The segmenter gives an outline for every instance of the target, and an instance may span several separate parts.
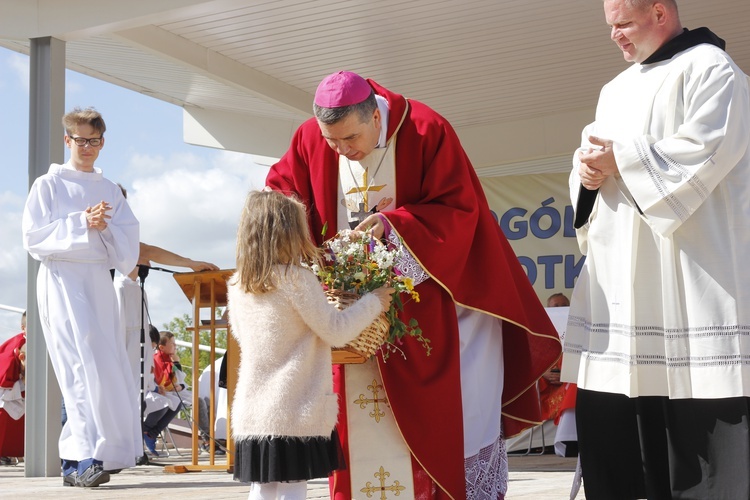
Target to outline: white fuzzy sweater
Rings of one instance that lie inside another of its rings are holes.
[[[277,289],[266,294],[249,294],[242,291],[234,277],[229,280],[228,293],[229,319],[232,331],[240,346],[240,363],[238,380],[231,411],[232,433],[235,439],[270,436],[329,437],[337,421],[338,409],[337,395],[333,392],[331,366],[331,347],[343,345],[353,339],[371,323],[382,310],[379,300],[373,295],[367,295],[344,311],[339,311],[329,304],[317,279],[311,271],[293,265],[285,276],[283,266],[278,266],[280,277]]]

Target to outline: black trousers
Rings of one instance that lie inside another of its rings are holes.
[[[715,499],[750,500],[750,398],[702,399],[671,400],[665,397],[648,397],[630,398],[620,395],[578,389],[576,409],[576,420],[586,500],[648,499],[652,500],[673,499]]]

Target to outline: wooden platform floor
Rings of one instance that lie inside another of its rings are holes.
[[[218,500],[247,498],[249,489],[247,485],[233,481],[231,474],[221,471],[192,472],[181,474],[168,473],[164,470],[167,465],[190,464],[189,454],[186,450],[183,457],[174,455],[153,460],[151,464],[128,469],[112,476],[110,482],[97,488],[86,490],[62,486],[61,477],[25,478],[23,463],[11,466],[0,466],[0,497],[26,499],[120,499],[155,498],[204,499]],[[561,458],[551,455],[536,456],[513,456],[509,457],[510,471],[509,489],[506,498],[510,500],[565,500],[569,498],[576,463],[575,459]],[[328,499],[328,485],[326,480],[309,481],[307,499]],[[577,498],[584,499],[582,489]]]

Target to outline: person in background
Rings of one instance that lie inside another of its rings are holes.
[[[169,409],[176,413],[182,408],[192,405],[192,393],[185,384],[186,375],[183,370],[176,349],[176,339],[173,333],[168,331],[159,332],[159,339],[153,357],[153,375],[157,392],[169,401]],[[158,456],[155,447],[155,440],[158,435],[154,427],[150,427],[144,431],[144,441],[149,452],[154,456]]]
[[[570,303],[568,298],[565,294],[561,293],[555,293],[550,295],[547,300],[546,307],[569,307]]]
[[[326,477],[339,466],[339,451],[335,428],[339,409],[331,378],[332,346],[341,346],[354,339],[390,306],[393,288],[383,286],[364,296],[342,312],[329,303],[315,274],[302,264],[319,263],[319,251],[311,242],[304,205],[273,190],[249,193],[242,212],[237,237],[237,271],[228,282],[228,308],[232,334],[240,345],[240,361],[237,385],[231,411],[236,452],[234,479],[251,483],[249,500],[300,500],[306,498],[306,479]]]
[[[553,419],[556,429],[554,448],[556,455],[564,457],[574,457],[578,455],[577,436],[575,426],[575,409],[577,390],[575,383],[564,383],[560,381],[561,360],[558,364],[546,373],[540,381],[540,396],[544,414],[545,400],[554,403],[549,405],[550,411],[548,412],[549,418]],[[569,308],[570,304],[568,297],[562,293],[554,293],[547,298],[547,308]],[[558,316],[552,320],[558,328],[560,335],[564,338],[567,314],[563,317]]]
[[[26,313],[24,310],[21,320],[21,332],[7,340],[0,345],[0,465],[14,465],[24,454],[25,410],[25,375]]]
[[[565,395],[565,386],[560,381],[560,369],[561,363],[559,362],[545,372],[539,382],[540,399],[542,408],[542,420],[557,420],[559,416],[560,407]],[[569,300],[563,293],[556,293],[547,298],[547,307],[569,307]]]
[[[172,396],[163,386],[156,384],[154,365],[154,358],[159,352],[158,347],[162,336],[156,327],[149,325],[149,335],[151,348],[147,352],[145,370],[147,374],[144,401],[144,415],[143,428],[144,440],[148,453],[156,457],[160,456],[156,448],[156,440],[162,432],[176,416],[182,407],[181,400],[177,397]]]
[[[153,385],[153,375],[146,365],[153,366],[152,349],[148,348],[149,344],[147,332],[154,327],[149,324],[148,298],[144,284],[149,269],[153,262],[165,265],[190,268],[194,272],[218,270],[218,266],[208,262],[194,260],[156,246],[140,242],[138,263],[128,275],[117,275],[113,280],[119,308],[120,321],[123,327],[124,341],[133,378],[139,393],[135,401],[139,408],[141,400],[140,393],[143,388],[145,398],[149,393],[148,386]],[[155,455],[155,449],[150,440],[146,439],[147,450]],[[124,197],[127,199],[127,190],[118,183]],[[147,433],[157,436],[160,431]],[[143,328],[143,346],[141,342],[141,332]],[[157,329],[156,344],[159,341]],[[142,381],[141,373],[145,374]],[[176,414],[179,410],[172,409]]]
[[[178,372],[182,372],[179,355],[176,350],[176,339],[173,333],[168,331],[161,332],[157,348],[154,354],[154,377],[157,385],[170,392],[179,392],[185,390],[184,377],[184,371],[181,376]]]
[[[586,499],[750,498],[750,341],[750,267],[744,262],[750,246],[750,97],[748,78],[725,51],[725,42],[706,28],[684,29],[674,0],[603,0],[604,14],[611,38],[631,65],[601,90],[594,123],[583,129],[581,147],[575,152],[570,184],[579,244],[586,260],[573,292],[563,359],[562,380],[578,384],[576,411],[579,448]]]
[[[62,430],[59,442],[64,486],[96,487],[110,480],[108,470],[135,466],[135,457],[142,454],[139,411],[133,403],[136,393],[124,346],[120,340],[120,325],[110,268],[128,274],[137,263],[139,248],[139,224],[117,185],[104,177],[95,163],[105,143],[106,126],[100,114],[92,108],[77,108],[63,116],[64,140],[70,151],[70,160],[62,165],[52,164],[48,173],[37,178],[30,189],[22,219],[23,245],[31,256],[41,262],[37,280],[37,297],[40,319],[51,363],[58,380],[69,418]]]
[[[372,394],[369,385],[387,400],[388,413],[382,419],[358,418],[358,407],[343,407],[341,422],[342,446],[349,459],[346,470],[334,474],[332,497],[347,499],[362,493],[358,490],[378,472],[374,461],[407,486],[399,495],[423,498],[445,495],[455,498],[502,497],[507,489],[507,458],[504,436],[512,436],[540,421],[537,380],[558,360],[561,344],[522,267],[491,213],[480,182],[451,124],[423,103],[405,97],[347,70],[324,77],[315,93],[312,118],[299,127],[286,154],[271,168],[265,183],[269,188],[299,197],[307,207],[312,236],[318,245],[341,229],[365,231],[405,251],[397,268],[412,280],[421,300],[405,303],[403,318],[415,318],[433,348],[428,358],[421,344],[408,339],[399,346],[407,358],[370,363],[335,366],[335,383],[343,401],[354,401],[347,392]]]

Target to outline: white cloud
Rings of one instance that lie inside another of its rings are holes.
[[[188,154],[178,154],[166,158],[137,155],[132,158],[130,164],[137,163],[145,175],[139,175],[133,182],[127,198],[141,224],[141,241],[154,245],[195,260],[211,262],[223,269],[234,269],[236,229],[241,209],[248,191],[262,188],[268,168],[253,164],[250,156],[218,150],[206,166],[205,159]],[[192,314],[190,303],[171,275],[152,270],[144,284],[149,297],[152,321],[160,328],[174,317],[185,313]],[[169,268],[178,271],[190,271],[185,269]],[[170,268],[168,266],[153,264],[158,267]],[[145,169],[145,165],[158,168]],[[201,169],[195,168],[200,161]]]
[[[86,90],[84,86],[75,80],[70,78],[66,78],[65,89],[66,93],[66,97],[69,101],[73,96],[77,96],[83,94]]]
[[[25,199],[13,193],[7,191],[0,193],[0,240],[2,244],[0,248],[0,298],[0,304],[13,307],[25,309],[26,305],[26,297],[27,253],[23,250],[21,234],[21,218]],[[0,343],[20,330],[20,317],[16,312],[0,311]]]
[[[16,53],[10,53],[7,60],[9,69],[15,76],[19,86],[26,94],[28,94],[30,77],[29,57],[25,55]]]

